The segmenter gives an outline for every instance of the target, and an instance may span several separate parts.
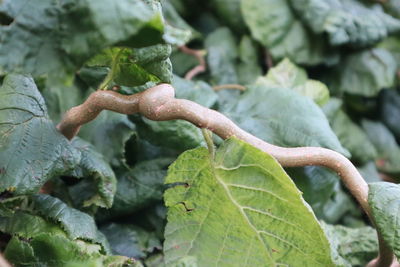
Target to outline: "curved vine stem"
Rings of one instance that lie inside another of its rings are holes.
[[[187,72],[184,78],[187,80],[190,80],[199,74],[205,72],[206,70],[206,63],[204,58],[205,52],[204,50],[196,50],[189,48],[186,46],[180,46],[179,48],[183,53],[194,56],[198,61],[199,63],[200,64],[194,67],[194,68]]]
[[[67,111],[62,120],[57,126],[58,130],[69,139],[73,138],[77,133],[82,125],[96,118],[102,110],[109,110],[125,114],[139,113],[151,120],[162,121],[181,119],[192,123],[198,127],[208,129],[224,139],[228,138],[233,136],[246,142],[271,155],[284,167],[295,167],[311,165],[317,165],[329,168],[337,172],[346,186],[369,217],[372,223],[373,220],[368,203],[368,185],[354,166],[346,157],[332,150],[318,147],[308,147],[286,148],[272,145],[248,133],[240,128],[224,115],[216,111],[204,107],[192,101],[181,99],[176,99],[174,88],[168,84],[162,84],[133,95],[124,95],[111,91],[97,91],[91,94],[84,103]],[[385,246],[381,246],[380,255],[373,266],[386,267],[388,262],[393,260],[393,253]]]
[[[3,267],[11,267],[11,263],[10,265],[9,263],[1,253],[0,255],[0,266]]]
[[[214,91],[217,91],[227,89],[243,91],[247,90],[246,89],[246,87],[238,84],[222,84],[224,85],[220,85],[214,86],[212,87]]]

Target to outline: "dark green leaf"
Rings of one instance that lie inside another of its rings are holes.
[[[303,193],[303,197],[312,208],[317,217],[318,218],[331,223],[337,223],[352,207],[350,198],[347,197],[343,190],[338,176],[333,172],[325,168],[310,166],[311,167],[297,168],[290,168],[286,170],[298,187]]]
[[[317,146],[329,148],[337,151],[348,156],[348,153],[341,145],[335,134],[333,133],[325,116],[318,106],[309,98],[301,95],[293,90],[282,88],[267,87],[263,85],[256,85],[248,87],[244,94],[241,95],[237,103],[231,103],[224,108],[223,112],[229,116],[245,130],[266,141],[277,145],[289,147],[308,146]]]
[[[73,139],[72,144],[77,150],[81,152],[81,160],[78,166],[71,174],[71,176],[82,178],[90,178],[95,185],[96,189],[95,194],[87,196],[83,199],[83,206],[95,205],[100,207],[111,208],[116,190],[116,178],[114,173],[109,164],[107,163],[102,155],[96,151],[93,145],[77,137]],[[79,187],[79,184],[74,187]],[[78,194],[78,199],[81,197]]]
[[[400,95],[397,91],[393,90],[383,90],[381,97],[381,106],[380,104],[381,112],[381,119],[396,137],[399,141],[400,139]]]
[[[381,180],[381,179],[375,164],[372,160],[371,162],[357,168],[360,173],[367,183],[378,182],[382,181]]]
[[[224,27],[225,28],[219,28],[208,35],[205,41],[205,45],[207,50],[207,59],[208,67],[210,71],[212,79],[215,84],[237,84],[237,76],[235,68],[235,61],[238,55],[237,47],[233,33],[229,29]]]
[[[170,46],[165,44],[160,44],[143,48],[130,49],[126,48],[109,48],[104,50],[89,61],[85,66],[98,68],[101,67],[110,67],[110,72],[106,79],[109,84],[113,81],[116,84],[123,86],[135,87],[147,85],[149,87],[161,82],[170,83],[172,79],[172,67],[169,59],[168,58],[171,52]],[[105,84],[101,86],[108,86]]]
[[[141,47],[156,44],[162,41],[163,25],[161,13],[141,0],[129,1],[131,0],[113,1],[102,0],[94,1],[76,1],[68,0],[61,3],[53,0],[44,0],[39,3],[30,1],[3,1],[0,7],[0,12],[8,15],[15,22],[6,26],[0,26],[0,64],[5,70],[30,72],[36,75],[47,73],[60,77],[66,73],[70,73],[78,68],[88,59],[106,47],[121,44],[132,47]]]
[[[399,232],[400,226],[399,214],[400,204],[400,186],[392,183],[381,182],[379,183],[373,183],[369,184],[369,192],[368,201],[371,208],[372,214],[379,232],[388,245],[392,248],[396,256],[400,258],[400,236]]]
[[[245,32],[246,28],[241,12],[241,0],[211,0],[210,3],[211,7],[221,21],[235,31],[240,32]]]
[[[335,46],[339,45],[348,44],[355,46],[366,46],[376,43],[392,33],[400,30],[400,21],[386,14],[379,8],[369,8],[356,0],[290,0],[292,5],[304,22],[316,33],[327,33],[331,44]]]
[[[378,252],[378,243],[376,231],[372,227],[366,226],[367,227],[353,228],[346,227],[339,225],[331,225],[321,222],[321,224],[330,243],[332,249],[336,254],[336,264],[342,263],[342,266],[364,266],[376,256]]]
[[[352,155],[352,159],[363,164],[375,159],[377,156],[377,152],[374,146],[369,139],[366,133],[362,129],[362,128],[353,122],[343,110],[338,110],[329,120],[332,129],[335,133],[339,139],[341,143]]]
[[[258,52],[258,48],[253,40],[249,36],[245,35],[242,38],[239,44],[238,50],[239,56],[240,61],[236,68],[238,77],[239,84],[249,84],[254,83],[255,80],[262,74],[262,70],[259,61],[260,56]]]
[[[313,65],[321,63],[327,63],[332,64],[338,62],[338,55],[335,50],[327,46],[326,41],[322,36],[315,35],[308,29],[302,25],[301,21],[297,19],[291,8],[288,0],[282,0],[278,1],[272,0],[245,0],[241,2],[241,7],[244,19],[255,39],[267,47],[274,59],[279,60],[287,57],[296,63],[301,64]]]
[[[376,96],[381,89],[393,86],[395,82],[395,78],[397,69],[397,64],[391,53],[386,50],[378,48],[373,48],[375,49],[363,50],[352,53],[343,58],[340,64],[334,68],[332,72],[328,74],[328,87],[337,94],[345,93],[370,97]]]
[[[66,138],[59,133],[48,116],[46,107],[43,99],[36,87],[33,79],[27,76],[11,74],[6,77],[0,90],[0,170],[0,193],[6,190],[13,191],[17,194],[27,194],[37,192],[44,183],[52,178],[66,173],[73,169],[80,160],[80,153],[71,146]]]
[[[113,166],[122,166],[124,161],[125,144],[134,132],[134,125],[128,119],[127,115],[117,113],[109,111],[103,111],[95,120],[83,126],[79,132],[79,136],[93,144],[98,152]]]
[[[164,37],[168,43],[180,46],[185,44],[194,38],[199,37],[199,33],[190,26],[178,13],[173,5],[168,1],[163,1],[162,4],[162,8],[163,14],[167,24],[166,29],[166,34]]]
[[[99,228],[104,234],[109,242],[112,250],[116,255],[122,255],[133,258],[144,258],[147,254],[152,253],[155,248],[160,249],[161,245],[160,240],[152,233],[148,232],[141,228],[137,226],[133,225],[128,225],[111,223]]]
[[[67,234],[70,239],[79,239],[88,240],[102,245],[103,249],[108,250],[108,245],[104,237],[97,229],[94,219],[87,214],[69,207],[64,203],[58,199],[47,195],[32,195],[33,209],[40,215],[48,218],[52,221],[56,222],[61,225],[61,227]]]
[[[370,140],[377,150],[378,156],[376,163],[379,170],[390,173],[400,173],[400,148],[397,143],[393,135],[382,123],[365,120],[363,120],[362,125]]]
[[[164,189],[164,179],[167,167],[174,159],[166,158],[161,159],[157,159],[140,162],[134,166],[134,168],[124,174],[118,176],[117,191],[114,200],[114,206],[109,210],[103,210],[99,217],[111,217],[125,215],[133,212],[151,203],[161,199]]]

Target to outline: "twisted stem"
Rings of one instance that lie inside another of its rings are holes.
[[[161,84],[143,92],[132,95],[124,95],[111,91],[97,91],[91,94],[84,103],[67,111],[62,120],[57,126],[58,130],[69,139],[73,138],[78,132],[82,125],[96,118],[102,110],[109,110],[120,113],[127,114],[139,113],[151,120],[158,121],[164,121],[180,119],[188,121],[200,128],[208,129],[224,139],[235,137],[246,142],[271,155],[284,167],[295,167],[311,165],[317,165],[329,168],[337,172],[345,185],[356,199],[360,205],[373,222],[368,203],[368,185],[354,166],[346,157],[332,150],[318,147],[308,147],[286,148],[272,145],[248,133],[240,128],[224,115],[216,111],[204,107],[194,102],[183,99],[176,99],[174,89],[171,85]],[[393,255],[389,248],[381,244],[380,255],[372,266],[391,266],[386,263],[392,261]]]
[[[189,48],[186,46],[180,46],[179,48],[183,53],[194,56],[198,61],[200,63],[192,69],[187,72],[184,78],[187,80],[190,80],[199,74],[205,72],[206,70],[206,63],[204,58],[205,52],[204,50],[197,50]]]

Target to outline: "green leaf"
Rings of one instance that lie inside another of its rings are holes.
[[[383,39],[391,33],[395,32],[400,30],[400,21],[386,14],[379,8],[374,8],[368,7],[356,0],[344,0],[340,1],[332,0],[290,0],[293,7],[305,23],[316,33],[324,33],[328,34],[330,44],[336,46],[346,44],[350,44],[354,46],[365,46],[372,45]]]
[[[329,118],[329,121],[333,131],[334,131],[342,145],[351,153],[352,159],[363,164],[375,159],[377,156],[377,152],[374,146],[369,139],[367,135],[362,128],[353,122],[343,110],[338,110],[335,115]]]
[[[397,64],[391,53],[386,50],[378,48],[373,48],[375,49],[363,50],[352,53],[344,57],[340,64],[327,74],[328,87],[337,94],[345,93],[369,97],[373,97],[377,95],[381,89],[394,86],[397,68]]]
[[[178,13],[173,5],[168,1],[162,2],[162,7],[163,15],[165,19],[166,23],[166,33],[163,38],[169,43],[175,45],[180,46],[184,45],[193,39],[201,35],[189,25]]]
[[[325,84],[315,80],[308,79],[308,76],[305,70],[293,64],[290,60],[286,58],[282,61],[276,66],[270,69],[265,77],[260,78],[257,82],[265,85],[270,87],[287,88],[292,89],[298,92],[302,95],[306,96],[310,98],[316,103],[322,107],[329,99],[329,91]]]
[[[77,150],[81,152],[81,160],[78,166],[71,174],[71,176],[82,178],[91,179],[96,186],[96,190],[95,194],[90,196],[84,200],[83,205],[84,206],[96,205],[100,207],[111,208],[116,190],[116,185],[117,181],[114,172],[101,154],[96,151],[93,145],[77,137],[72,140],[72,144]]]
[[[209,70],[211,74],[212,79],[215,84],[237,84],[237,74],[235,68],[235,61],[238,55],[237,47],[234,36],[230,29],[223,27],[217,29],[208,35],[205,41],[205,45],[207,50],[207,61]]]
[[[137,164],[129,171],[118,176],[117,190],[112,208],[108,210],[103,210],[99,216],[101,218],[106,218],[124,215],[131,213],[151,203],[162,199],[162,195],[164,190],[164,178],[166,175],[166,169],[173,160],[170,158],[161,158],[140,162]]]
[[[113,166],[119,166],[124,165],[125,159],[125,144],[134,132],[134,124],[128,119],[127,115],[109,111],[102,111],[100,115],[93,121],[82,126],[79,136],[94,145],[96,149],[105,159],[108,162]]]
[[[376,164],[379,170],[389,173],[400,173],[400,148],[395,139],[393,135],[382,123],[365,120],[363,120],[362,125],[370,140],[377,150],[378,156],[376,160]]]
[[[108,245],[104,237],[97,229],[94,219],[87,214],[75,209],[69,207],[59,199],[46,195],[39,194],[32,196],[33,209],[37,213],[50,219],[50,220],[60,224],[61,228],[66,232],[69,238],[73,240],[78,239],[88,240],[101,245],[104,250],[108,251]]]
[[[26,212],[17,210],[16,212],[9,217],[0,217],[0,228],[2,232],[8,234],[17,236],[28,239],[32,238],[45,232],[55,234],[65,234],[65,232],[58,226],[55,223],[46,221],[45,219],[39,216],[33,215]]]
[[[382,180],[379,174],[375,164],[373,161],[372,161],[357,168],[360,173],[367,183],[378,182],[379,182]]]
[[[199,146],[203,144],[203,137],[201,133],[201,130],[192,124],[186,121],[181,120],[167,121],[155,121],[142,117],[141,116],[140,121],[135,121],[137,128],[138,133],[140,137],[145,139],[156,145],[165,146],[172,149],[182,152],[188,149],[191,149]]]
[[[176,98],[185,99],[193,101],[205,107],[210,108],[214,106],[217,102],[218,96],[209,84],[203,81],[191,81],[187,80],[175,75],[173,79],[172,85],[175,89]]]
[[[309,98],[289,89],[268,87],[263,85],[249,86],[246,91],[239,97],[238,102],[230,102],[222,111],[234,120],[243,129],[268,142],[281,146],[289,147],[310,146],[316,146],[329,148],[337,151],[347,156],[348,152],[341,145],[335,134],[333,133],[325,116],[318,106]]]
[[[376,46],[379,48],[381,48],[391,52],[392,54],[395,58],[397,62],[398,68],[399,70],[400,66],[400,38],[397,36],[391,36],[385,39]],[[400,4],[399,6],[399,13],[400,11]]]
[[[380,104],[381,118],[385,125],[388,127],[398,140],[400,140],[400,124],[398,123],[400,120],[400,92],[393,90],[385,90],[382,92]]]
[[[37,192],[44,183],[52,178],[66,173],[73,169],[79,161],[80,157],[80,153],[70,145],[67,139],[58,132],[50,119],[49,119],[44,101],[31,77],[22,75],[11,74],[6,76],[0,89],[0,170],[0,192],[7,190],[12,191],[16,194],[28,194]]]
[[[123,255],[132,258],[143,258],[152,253],[155,248],[161,249],[161,245],[160,240],[156,237],[154,233],[149,232],[139,227],[134,225],[122,224],[111,223],[99,228],[105,235],[110,244],[112,250],[114,254],[119,255]]]
[[[172,68],[170,60],[168,58],[171,52],[170,46],[165,44],[159,44],[157,45],[133,49],[115,47],[106,49],[87,62],[86,66],[98,68],[101,67],[109,67],[110,71],[101,89],[107,88],[112,82],[118,85],[131,87],[146,86],[153,86],[161,82],[170,83],[172,79]]]
[[[289,0],[273,1],[275,0],[241,0],[241,8],[244,19],[250,30],[253,37],[267,48],[275,60],[279,60],[287,57],[294,62],[298,64],[314,65],[322,63],[333,64],[338,61],[338,55],[336,51],[328,46],[326,40],[321,36],[316,35],[306,28],[295,15],[290,7]]]
[[[400,233],[399,235],[400,224],[399,226],[400,221],[398,217],[399,216],[400,202],[399,196],[400,194],[400,186],[396,184],[384,182],[377,183],[373,183],[369,184],[369,190],[368,201],[371,208],[372,214],[379,232],[385,241],[393,250],[394,254],[398,257],[400,257]]]
[[[215,159],[211,158],[208,151],[202,148],[186,152],[170,167],[166,182],[175,186],[167,190],[164,197],[168,210],[168,222],[165,233],[164,253],[166,266],[172,266],[185,256],[195,256],[198,266],[272,266],[276,265],[311,266],[334,266],[331,260],[329,244],[311,210],[305,203],[295,185],[272,157],[257,149],[237,139],[229,139],[216,151]]]
[[[347,213],[352,209],[351,200],[343,191],[339,178],[336,173],[324,168],[313,166],[301,168],[289,168],[286,170],[289,175],[294,181],[299,189],[299,190],[303,192],[303,197],[312,208],[318,219],[321,219],[330,223],[336,223]]]
[[[10,17],[15,23],[8,25],[0,26],[0,65],[7,71],[18,71],[29,72],[35,75],[39,75],[49,72],[49,75],[60,77],[67,73],[71,73],[79,68],[85,61],[105,48],[119,44],[130,47],[140,47],[162,43],[163,25],[161,14],[141,0],[134,0],[111,1],[104,0],[94,1],[75,1],[69,0],[62,3],[52,0],[44,0],[39,3],[20,1],[4,1],[0,6],[0,12]]]
[[[75,106],[80,105],[84,100],[83,93],[77,86],[71,85],[73,86],[61,85],[56,86],[49,86],[45,88],[42,92],[43,97],[45,100],[50,118],[55,122],[61,121],[63,115],[66,111]]]
[[[364,266],[376,256],[378,252],[378,243],[376,230],[369,226],[357,228],[351,228],[340,225],[331,225],[321,222],[321,224],[330,243],[333,251],[336,253],[336,263],[342,263],[342,266]]]
[[[208,2],[210,2],[210,6],[220,20],[230,28],[237,32],[245,32],[246,28],[242,15],[241,10],[241,0],[212,0]]]
[[[258,52],[258,48],[255,42],[248,35],[244,35],[241,40],[239,44],[238,50],[239,56],[239,62],[236,69],[238,77],[239,84],[250,84],[254,82],[258,77],[262,75],[262,69],[259,63],[260,56]]]

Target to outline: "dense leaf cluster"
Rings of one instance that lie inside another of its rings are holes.
[[[83,126],[77,137],[69,141],[57,131],[55,126],[69,108],[79,105],[94,91],[107,89],[133,95],[160,83],[171,83],[176,90],[176,97],[190,100],[223,113],[248,132],[272,144],[287,147],[313,146],[332,149],[351,159],[370,185],[369,201],[376,226],[396,255],[400,258],[399,213],[400,147],[400,93],[399,88],[400,52],[400,6],[397,1],[347,0],[117,0],[61,0],[24,1],[20,0],[0,0],[0,249],[8,260],[17,266],[297,266],[363,266],[377,255],[378,247],[376,233],[336,174],[322,167],[282,168],[272,157],[234,138],[224,141],[214,138],[217,149],[210,154],[200,129],[183,120],[155,122],[138,115],[126,115],[105,111],[95,120]],[[184,80],[185,74],[199,63],[196,58],[178,48],[186,44],[204,54],[207,70],[191,80]],[[223,85],[246,90],[214,90]]]

